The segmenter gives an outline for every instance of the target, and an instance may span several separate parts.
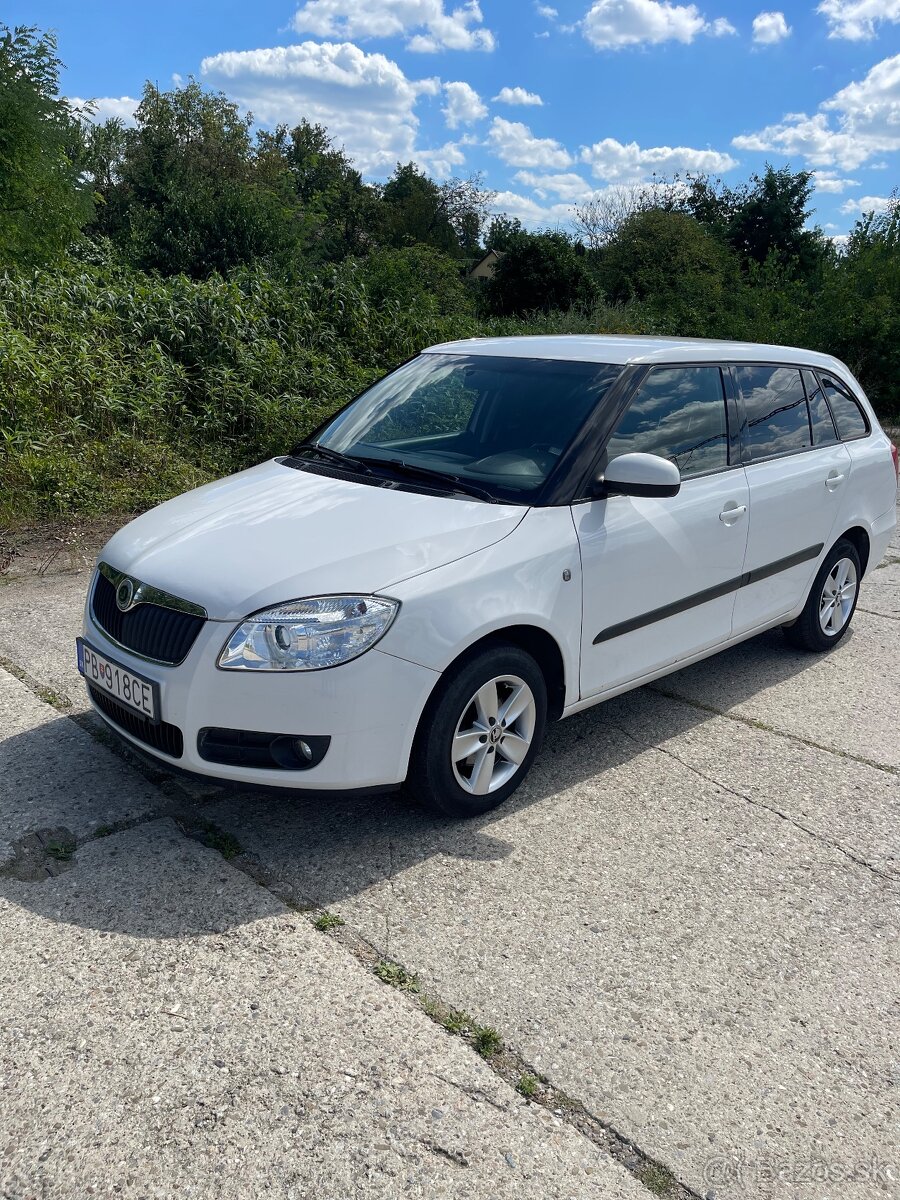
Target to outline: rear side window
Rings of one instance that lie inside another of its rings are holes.
[[[810,370],[803,370],[802,374],[809,406],[813,437],[813,444],[817,446],[822,445],[833,444],[839,440],[837,434],[831,412],[827,403],[821,386],[815,374]]]
[[[839,436],[843,441],[863,436],[868,433],[868,425],[859,404],[850,394],[844,385],[831,376],[822,374],[821,378],[826,397],[833,413]]]
[[[806,449],[811,446],[811,431],[806,397],[799,368],[747,365],[738,365],[733,368],[743,399],[745,412],[744,441],[751,461]]]
[[[627,453],[640,452],[656,454],[675,462],[684,478],[725,468],[728,464],[728,441],[725,401],[721,372],[718,367],[653,368],[642,384],[607,445],[607,461]]]

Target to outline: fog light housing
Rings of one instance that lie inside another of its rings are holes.
[[[205,761],[226,765],[279,770],[302,771],[316,766],[323,760],[330,744],[330,737],[323,735],[296,735],[210,727],[200,729],[197,743],[198,753]]]

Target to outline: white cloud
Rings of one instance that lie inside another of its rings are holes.
[[[599,49],[614,49],[646,43],[656,44],[671,41],[690,43],[699,35],[721,36],[735,33],[734,27],[723,17],[709,23],[695,4],[679,5],[670,3],[666,0],[595,0],[582,22],[582,30],[586,39]]]
[[[90,101],[77,97],[70,97],[67,102],[74,107],[81,108],[89,102],[92,106],[93,110],[88,118],[95,123],[101,123],[111,118],[118,118],[128,125],[134,125],[134,114],[140,101],[131,97],[124,96],[119,98],[111,97],[96,98]]]
[[[502,213],[519,218],[527,227],[536,228],[570,224],[572,216],[571,205],[562,203],[546,206],[524,195],[510,191],[501,191],[496,194],[492,207],[493,213]]]
[[[488,110],[478,94],[468,83],[459,81],[443,84],[447,103],[442,109],[448,128],[455,129],[462,124],[470,124],[486,116]]]
[[[414,109],[420,95],[437,95],[441,89],[438,79],[409,80],[396,63],[380,54],[368,54],[353,44],[306,42],[289,46],[245,51],[228,51],[202,60],[201,72],[209,81],[225,90],[264,124],[294,123],[303,118],[324,124],[339,144],[343,144],[363,172],[384,175],[398,161],[413,158],[418,125]]]
[[[833,172],[825,171],[816,171],[813,176],[816,190],[824,193],[835,194],[840,194],[849,187],[859,186],[859,181],[851,178],[842,178]]]
[[[541,4],[536,4],[536,12],[542,17],[548,20],[555,20],[558,16],[558,10],[552,6]]]
[[[900,54],[875,65],[862,80],[850,84],[820,105],[820,111],[814,114],[786,114],[782,121],[751,134],[735,137],[732,143],[737,149],[767,152],[776,151],[787,157],[801,156],[815,167],[836,167],[842,171],[854,170],[873,156],[900,149]]]
[[[758,44],[767,45],[775,44],[789,37],[792,31],[785,18],[784,14],[779,11],[765,11],[759,13],[754,19],[752,25],[754,42]]]
[[[840,212],[845,215],[857,214],[880,213],[886,212],[897,204],[897,199],[892,197],[864,196],[853,199],[849,199],[841,205]]]
[[[512,87],[505,86],[493,97],[494,101],[510,105],[525,106],[543,106],[543,100],[539,94],[530,92],[520,86]]]
[[[578,174],[573,172],[546,174],[541,175],[531,171],[521,170],[514,175],[515,181],[532,189],[543,200],[552,195],[571,203],[580,203],[590,198],[597,191]]]
[[[509,121],[495,116],[486,141],[503,162],[511,166],[549,168],[570,166],[573,157],[555,139],[535,137],[529,128],[522,123]]]
[[[418,151],[414,154],[414,159],[421,169],[438,179],[445,179],[453,174],[454,170],[465,163],[465,154],[461,147],[466,144],[464,140],[456,142],[448,142],[443,146],[432,150]]]
[[[582,147],[579,157],[582,162],[590,165],[594,176],[599,179],[619,183],[640,181],[653,173],[667,175],[682,171],[718,173],[730,170],[738,164],[728,153],[684,147],[658,147],[642,148],[635,142],[623,144],[612,138],[607,138],[588,147]]]
[[[470,0],[448,13],[443,0],[358,0],[308,0],[295,13],[292,24],[298,33],[310,33],[321,38],[344,38],[389,37],[414,34],[407,43],[408,49],[421,52],[434,52],[446,49],[459,50],[494,50],[496,43],[493,33],[482,27],[483,16],[477,0]]]
[[[881,22],[897,23],[900,19],[900,0],[822,0],[816,11],[824,16],[829,27],[829,37],[850,40],[870,40],[876,36],[876,25]]]

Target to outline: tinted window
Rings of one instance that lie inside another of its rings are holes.
[[[365,461],[376,474],[391,475],[391,461],[467,479],[507,499],[526,500],[542,485],[563,452],[599,404],[622,370],[621,366],[587,362],[428,352],[404,365],[364,393],[328,424],[317,440],[323,445]]]
[[[838,439],[831,413],[818,380],[813,371],[805,370],[802,373],[808,400],[814,445],[823,445],[835,443]]]
[[[684,478],[724,468],[728,465],[726,411],[721,373],[718,367],[654,368],[642,384],[607,446],[608,460],[630,452],[653,453],[675,462]]]
[[[864,435],[868,432],[866,421],[858,403],[854,400],[845,387],[831,376],[821,375],[826,397],[832,410],[839,435],[843,441]]]
[[[807,404],[799,369],[767,366],[736,366],[734,370],[744,401],[746,423],[744,433],[751,461],[806,448],[812,444]]]

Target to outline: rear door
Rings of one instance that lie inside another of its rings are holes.
[[[728,639],[731,633],[735,591],[741,578],[748,527],[748,489],[736,439],[730,439],[723,375],[719,366],[654,367],[643,379],[606,448],[606,461],[632,451],[655,453],[676,462],[683,478],[678,496],[661,499],[618,495],[576,503],[572,510],[582,557],[583,605],[581,695],[586,697],[610,691]]]
[[[747,632],[793,612],[805,598],[821,558],[833,540],[838,514],[849,483],[851,456],[838,439],[830,411],[813,372],[789,365],[739,364],[731,367],[741,408],[742,454],[749,486],[750,520],[743,584],[737,594],[734,615],[734,633]]]

